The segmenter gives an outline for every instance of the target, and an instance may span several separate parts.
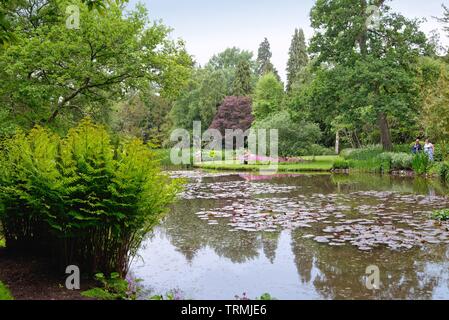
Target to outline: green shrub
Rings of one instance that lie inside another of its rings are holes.
[[[331,148],[327,148],[323,146],[316,144],[311,144],[307,149],[306,154],[312,156],[328,156],[335,155],[335,150],[334,150]]]
[[[257,298],[256,299],[256,300],[267,301],[273,300],[277,300],[277,299],[273,297],[268,293],[264,293],[264,294]]]
[[[78,265],[85,273],[104,272],[118,272],[123,275],[127,272],[130,257],[135,254],[143,237],[161,218],[168,204],[173,201],[180,185],[161,172],[154,154],[140,140],[134,140],[112,144],[109,135],[105,129],[85,119],[78,127],[70,130],[66,137],[62,139],[45,129],[39,127],[31,130],[29,134],[19,133],[4,143],[0,157],[0,219],[3,226],[7,247],[12,250],[35,249],[34,252],[47,252],[58,258],[61,266]]]
[[[362,171],[381,173],[389,172],[393,170],[412,170],[413,154],[402,152],[401,153],[391,152],[383,152],[381,146],[369,146],[359,149],[346,149],[342,151],[341,156],[348,160],[349,160],[350,167]]]
[[[96,280],[101,284],[101,287],[94,288],[83,292],[80,294],[83,296],[100,300],[136,300],[141,290],[140,286],[137,284],[142,280],[138,280],[130,279],[128,280],[122,279],[118,273],[112,273],[109,278],[105,277],[103,273],[99,273],[95,275]]]
[[[375,173],[382,173],[383,168],[382,163],[382,161],[377,157],[367,160],[348,160],[348,161],[350,168],[355,170],[356,171]]]
[[[392,169],[392,159],[393,153],[387,152],[386,152],[378,155],[377,158],[379,160],[380,168],[379,168],[381,172],[390,172]]]
[[[394,170],[411,170],[412,168],[413,159],[413,155],[409,153],[390,153],[391,165],[391,169]]]
[[[449,144],[447,143],[437,143],[439,144],[435,144],[435,149],[434,160],[439,162],[449,160]]]
[[[394,145],[393,148],[393,152],[396,153],[403,153],[410,154],[411,151],[414,144],[414,142],[410,144],[404,144]]]
[[[433,212],[432,215],[432,219],[434,219],[440,221],[448,221],[449,219],[449,209],[445,209],[441,210],[438,210]]]
[[[343,170],[351,168],[350,167],[350,163],[346,160],[338,159],[334,162],[333,167],[333,169],[336,170]]]
[[[439,175],[442,180],[446,182],[449,182],[449,163],[447,162],[441,164],[439,172]]]
[[[430,168],[431,164],[431,162],[429,158],[425,153],[421,152],[414,155],[412,162],[412,166],[413,170],[416,174],[422,175],[423,174],[427,174]]]
[[[150,300],[161,301],[165,300],[168,301],[181,300],[185,300],[185,299],[180,291],[176,290],[171,290],[164,294],[158,295],[154,295],[149,298]]]
[[[0,301],[5,300],[13,300],[13,298],[8,288],[0,281]]]
[[[279,138],[278,145],[278,154],[283,157],[294,156],[306,156],[311,146],[316,144],[321,138],[322,134],[318,125],[313,123],[305,122],[298,123],[292,120],[289,113],[286,111],[281,111],[270,115],[265,119],[255,122],[253,126],[254,129],[278,129]]]
[[[348,160],[369,160],[374,158],[383,153],[383,151],[382,146],[374,145],[372,146],[368,146],[358,149],[346,149],[342,150],[341,155],[343,157]]]

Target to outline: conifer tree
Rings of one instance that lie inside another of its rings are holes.
[[[295,29],[295,32],[293,36],[289,52],[289,58],[287,66],[287,91],[291,91],[290,90],[294,82],[297,80],[300,73],[307,65],[309,61],[309,58],[307,54],[307,50],[304,33],[302,29]]]
[[[275,74],[275,75],[279,81],[281,80],[279,76],[278,72],[274,66],[271,61],[272,55],[270,44],[267,38],[265,38],[263,42],[260,45],[258,51],[257,63],[258,67],[257,72],[260,77],[266,74],[271,73]]]
[[[238,65],[236,71],[236,73],[233,85],[233,95],[238,96],[246,96],[251,94],[252,90],[251,77],[252,77],[251,70],[249,63],[245,61],[241,61]]]

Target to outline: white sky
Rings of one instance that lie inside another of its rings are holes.
[[[204,65],[212,55],[233,46],[252,51],[257,55],[257,48],[266,36],[270,42],[273,55],[272,61],[285,81],[285,71],[291,39],[295,28],[300,27],[304,29],[306,38],[310,38],[313,32],[310,26],[309,13],[315,1],[311,0],[188,0],[140,0],[148,8],[151,19],[162,19],[165,24],[174,28],[173,37],[185,39],[188,52],[193,55],[198,63]],[[449,7],[449,0],[393,0],[388,3],[393,9],[410,18],[424,18],[428,21],[423,24],[422,29],[427,33],[438,28],[442,36],[441,40],[445,47],[449,46],[449,38],[443,32],[440,23],[432,17],[436,16],[441,17],[443,12],[442,3]],[[130,6],[134,5],[138,0],[130,0]]]

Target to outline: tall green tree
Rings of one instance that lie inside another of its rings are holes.
[[[157,147],[162,146],[164,142],[168,141],[169,135],[169,131],[171,128],[171,122],[168,115],[172,107],[171,103],[156,93],[154,89],[149,88],[135,94],[130,98],[117,104],[112,123],[114,131],[123,134],[127,136],[140,138],[147,142],[151,142],[151,144]]]
[[[214,55],[205,66],[205,68],[214,72],[218,71],[219,72],[226,77],[227,85],[231,90],[226,90],[228,95],[244,95],[249,94],[257,81],[256,71],[257,67],[257,63],[253,58],[253,53],[251,52],[234,47],[232,48],[228,48],[222,52]],[[250,78],[250,82],[248,84],[248,74]]]
[[[309,58],[307,52],[307,48],[305,40],[305,36],[302,29],[295,29],[295,33],[294,33],[289,51],[289,59],[287,65],[287,91],[290,91],[294,82],[297,81],[300,74],[303,69],[307,66],[309,62]]]
[[[271,114],[281,110],[282,106],[284,93],[284,89],[282,84],[273,73],[268,73],[260,78],[257,84],[254,95],[253,108],[253,113],[257,122],[265,119]]]
[[[13,12],[20,4],[18,0],[0,0],[0,46],[3,46],[9,43],[13,40],[13,31],[12,33],[13,25]]]
[[[249,62],[243,61],[238,64],[233,85],[233,95],[238,96],[246,96],[251,94],[253,89],[252,84],[252,76],[250,67]]]
[[[256,68],[256,63],[253,59],[253,53],[250,51],[240,49],[236,47],[231,47],[233,48],[228,48],[224,50],[224,51],[214,55],[208,62],[205,67],[215,70],[220,70],[227,69],[236,70],[240,62],[247,62],[250,66],[254,72]]]
[[[271,47],[269,42],[267,38],[264,38],[264,40],[260,45],[258,50],[257,63],[257,73],[259,77],[264,75],[268,73],[272,73],[276,75],[276,76],[280,81],[280,78],[278,72],[274,66],[271,61],[272,56]]]
[[[416,113],[419,105],[416,66],[417,61],[420,56],[430,53],[425,34],[419,30],[419,21],[407,19],[401,15],[393,12],[386,4],[385,0],[374,1],[374,5],[378,6],[381,14],[378,23],[371,24],[372,12],[369,7],[372,2],[365,0],[318,0],[311,12],[312,27],[317,30],[310,44],[310,50],[316,60],[318,66],[324,66],[329,74],[338,74],[332,82],[336,98],[328,108],[336,110],[340,113],[348,113],[357,114],[362,109],[371,114],[376,120],[380,135],[380,140],[385,150],[392,150],[392,140],[390,126],[391,120],[395,118],[406,118],[413,119],[412,114]]]
[[[226,96],[232,95],[232,89],[233,73],[226,69],[218,70],[213,70],[209,68],[199,68],[194,71],[186,87],[182,90],[180,95],[176,100],[170,113],[170,118],[173,123],[174,128],[192,129],[194,121],[201,121],[204,131],[210,126],[219,106],[220,106]]]
[[[14,28],[17,26],[16,19],[19,14],[18,11],[22,11],[22,13],[29,14],[40,11],[45,10],[49,3],[49,1],[41,0],[0,0],[0,46],[9,44],[15,39],[14,32]],[[90,10],[96,9],[101,12],[107,10],[112,1],[110,0],[80,0]],[[113,4],[122,4],[128,2],[128,0],[115,0]]]

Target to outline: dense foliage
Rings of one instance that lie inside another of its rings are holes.
[[[449,219],[449,209],[445,209],[441,210],[438,210],[432,213],[432,218],[439,221],[448,221]]]
[[[72,264],[80,266],[81,270],[86,273],[98,271],[126,273],[130,260],[145,234],[159,221],[167,206],[173,200],[179,185],[160,172],[159,165],[151,151],[140,140],[120,141],[112,142],[109,134],[104,128],[85,120],[78,126],[70,130],[66,137],[61,139],[49,130],[39,127],[34,128],[29,134],[19,133],[4,142],[1,149],[0,166],[0,220],[3,226],[7,247],[12,250],[35,250],[35,252],[50,253],[59,258],[63,266]]]
[[[427,58],[422,60],[420,65],[421,71],[422,90],[421,93],[423,97],[422,110],[422,129],[426,136],[430,136],[434,142],[449,142],[449,65],[440,60]]]
[[[8,288],[0,281],[0,301],[11,300],[13,300],[13,298]]]
[[[440,175],[441,180],[446,182],[449,183],[449,163],[445,162],[440,167],[439,175]]]
[[[110,278],[106,277],[103,273],[99,273],[95,275],[95,278],[101,286],[82,292],[82,296],[99,300],[136,300],[142,288],[139,285],[139,280],[131,278],[132,277],[128,276],[124,279],[119,275],[121,274],[115,272],[110,274]]]
[[[284,94],[284,89],[282,84],[273,73],[268,73],[261,77],[258,82],[255,90],[254,97],[254,101],[253,114],[257,120],[262,120],[266,118],[271,114],[280,111],[282,107]]]
[[[312,82],[293,94],[298,97],[291,106],[294,112],[309,115],[313,121],[319,123],[325,133],[329,137],[339,131],[345,131],[355,147],[368,143],[382,143],[384,149],[392,150],[394,142],[402,143],[414,138],[416,134],[417,120],[416,116],[420,107],[419,82],[419,73],[416,66],[421,56],[433,53],[424,33],[419,30],[419,21],[410,20],[390,10],[385,1],[379,1],[381,17],[377,28],[367,28],[366,23],[369,16],[367,9],[370,1],[348,0],[338,0],[330,1],[318,0],[311,12],[312,27],[317,31],[311,40],[309,50],[312,54],[314,69]]]
[[[292,88],[294,83],[300,80],[299,77],[304,68],[306,68],[309,62],[309,58],[307,52],[307,47],[305,41],[305,37],[304,33],[302,29],[295,29],[295,33],[294,33],[289,51],[289,59],[287,65],[287,91],[290,91]]]
[[[303,122],[301,123],[297,123],[292,120],[288,111],[281,111],[272,114],[263,120],[257,121],[253,127],[255,129],[277,129],[279,134],[278,149],[279,155],[284,157],[289,156],[293,156],[313,154],[312,150],[321,137],[321,133],[319,127],[315,124]]]
[[[77,2],[61,0],[39,0],[37,1],[24,1],[22,6],[12,13],[16,25],[14,33],[15,40],[11,44],[0,50],[0,102],[2,107],[0,118],[7,126],[9,133],[15,128],[31,128],[37,124],[57,128],[64,132],[84,117],[89,116],[104,123],[108,123],[113,103],[128,96],[136,91],[149,86],[158,87],[161,95],[168,97],[175,97],[180,88],[184,85],[192,63],[191,58],[186,52],[182,41],[173,41],[169,39],[170,29],[162,24],[148,21],[146,9],[141,6],[126,14],[123,8],[111,2],[106,11],[91,10],[80,4],[80,20],[82,24],[79,29],[67,29],[65,11],[68,4],[76,4]]]

